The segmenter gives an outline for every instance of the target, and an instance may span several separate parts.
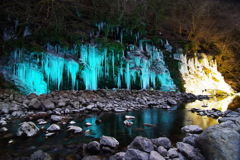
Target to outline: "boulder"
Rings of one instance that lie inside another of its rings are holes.
[[[160,146],[157,148],[157,152],[163,156],[164,157],[166,157],[168,155],[168,151],[162,146]]]
[[[33,98],[29,103],[29,109],[35,109],[33,110],[41,109],[41,103],[37,98]]]
[[[95,154],[99,152],[100,150],[100,143],[96,141],[91,141],[93,142],[88,143],[87,148],[90,153],[94,153]]]
[[[199,136],[196,140],[197,147],[199,148],[207,159],[220,160],[224,160],[228,159],[235,160],[239,159],[240,155],[240,149],[239,151],[240,141],[240,133],[233,129],[234,128],[239,128],[239,124],[231,123],[231,125],[235,125],[235,127],[229,125],[223,126],[223,123],[219,125],[213,125],[208,128],[201,134]],[[228,122],[223,122],[226,123]]]
[[[176,148],[171,148],[168,150],[168,154],[169,158],[172,158],[170,159],[175,158],[179,157],[178,153]]]
[[[196,147],[196,142],[195,141],[198,136],[199,138],[199,134],[192,134],[183,138],[183,142],[191,145],[195,147]]]
[[[151,151],[150,154],[149,160],[165,160],[165,158],[161,156],[158,152],[154,151]]]
[[[104,146],[108,146],[114,148],[118,146],[119,144],[119,142],[113,137],[106,136],[102,136],[101,138],[100,136],[100,144]]]
[[[51,119],[50,117],[51,121],[56,122],[58,122],[62,120],[62,117],[57,115],[51,115]]]
[[[150,153],[150,152],[154,150],[154,146],[151,140],[140,136],[139,136],[135,137],[135,138],[128,147],[129,148],[139,149],[139,150]]]
[[[60,126],[59,126],[56,124],[52,124],[51,127],[50,125],[48,129],[47,127],[47,131],[59,131],[60,130]]]
[[[73,125],[66,127],[69,129],[66,131],[72,131],[74,133],[81,133],[82,132],[82,128],[77,126],[71,126]]]
[[[30,160],[52,160],[52,159],[48,154],[43,152],[42,150],[39,150],[35,152],[31,155]]]
[[[109,160],[124,160],[125,154],[125,152],[120,152],[118,153],[117,153],[109,158]]]
[[[39,128],[32,122],[23,122],[19,128],[18,127],[17,136],[25,135],[24,134],[28,136],[29,137],[36,135],[39,130]]]
[[[168,99],[167,102],[169,105],[177,105],[177,102],[176,101],[172,99]]]
[[[192,134],[198,134],[203,132],[203,129],[200,127],[196,125],[188,125],[182,128],[181,129],[182,133],[185,134],[189,133]]]
[[[45,100],[44,100],[42,104],[43,104],[43,105],[46,110],[51,110],[55,109],[55,105],[51,100],[47,99]]]
[[[153,144],[157,146],[162,146],[167,149],[171,148],[172,146],[171,141],[166,137],[161,137],[153,139],[152,140]]]
[[[126,151],[124,159],[127,160],[148,160],[149,158],[149,154],[145,152],[141,151],[137,149],[129,148],[131,149],[129,149]]]
[[[181,142],[177,142],[177,144],[176,144],[179,151],[180,152],[189,159],[196,160],[205,160],[205,159],[198,149],[195,148],[189,144]],[[212,159],[211,157],[210,159]]]

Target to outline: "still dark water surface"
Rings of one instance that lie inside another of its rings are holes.
[[[120,143],[120,147],[123,149],[137,136],[143,136],[149,138],[156,138],[164,136],[168,137],[172,141],[173,145],[177,142],[182,140],[181,128],[186,125],[196,124],[205,129],[210,126],[218,123],[216,119],[205,117],[207,116],[199,116],[195,113],[187,111],[193,107],[204,109],[218,108],[224,111],[230,106],[230,109],[234,110],[239,107],[240,98],[238,97],[233,100],[233,97],[228,98],[212,99],[208,101],[198,101],[191,103],[178,105],[170,110],[166,110],[154,108],[130,112],[118,113],[105,113],[105,112],[94,115],[75,115],[73,120],[77,123],[73,125],[82,127],[84,131],[89,130],[91,131],[87,133],[75,134],[69,134],[66,129],[69,124],[61,125],[61,131],[53,137],[45,138],[45,130],[41,130],[39,135],[31,138],[22,138],[14,136],[10,136],[10,134],[15,135],[20,123],[24,121],[20,120],[15,120],[5,126],[9,129],[8,134],[6,135],[0,135],[0,159],[4,159],[7,155],[11,155],[12,157],[29,156],[36,150],[41,149],[51,154],[58,154],[59,157],[63,157],[72,152],[71,145],[74,149],[74,144],[87,143],[94,140],[98,140],[103,135],[115,137]],[[131,115],[136,117],[133,121],[133,126],[129,127],[124,126],[123,122],[125,119],[125,115]],[[143,123],[153,124],[153,127],[149,127],[143,126]],[[83,126],[87,122],[94,124],[89,127]],[[101,119],[103,122],[97,125],[95,121]],[[208,104],[207,108],[200,107],[204,104]],[[43,127],[47,128],[51,125],[48,123]],[[13,142],[9,144],[9,140],[13,140]],[[41,129],[41,125],[37,126]],[[8,136],[10,138],[2,138]],[[36,124],[38,122],[32,121]]]

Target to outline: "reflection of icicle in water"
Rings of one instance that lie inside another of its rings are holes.
[[[224,77],[222,76],[220,72],[217,71],[217,67],[216,60],[208,60],[208,57],[202,53],[201,57],[203,58],[199,59],[197,57],[187,60],[187,59],[186,55],[181,55],[181,64],[179,69],[185,82],[184,86],[186,90],[186,92],[197,94],[216,95],[230,94],[234,92],[233,91],[231,87],[224,81]]]

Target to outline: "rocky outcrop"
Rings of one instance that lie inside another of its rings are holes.
[[[229,114],[227,118],[226,116],[218,121],[222,123],[220,124],[211,126],[208,128],[201,134],[196,138],[196,142],[197,146],[202,152],[207,159],[216,160],[227,160],[229,159],[234,160],[238,160],[240,156],[240,147],[239,149],[240,143],[240,117],[239,117],[237,112]]]

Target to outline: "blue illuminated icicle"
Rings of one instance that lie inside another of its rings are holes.
[[[75,88],[77,73],[79,69],[79,64],[76,62],[72,60],[69,60],[65,62],[65,66],[67,71],[71,77],[72,85],[72,89],[73,89]]]
[[[63,78],[64,66],[64,62],[65,62],[64,58],[54,56],[50,54],[47,54],[47,55],[43,53],[43,58],[44,58],[43,62],[43,66],[45,74],[46,74],[48,83],[51,84],[51,83],[58,87],[56,88],[59,90],[60,90],[60,86]]]
[[[44,77],[41,71],[36,68],[34,64],[23,62],[25,63],[20,63],[16,64],[15,69],[15,75],[19,81],[17,82],[22,84],[19,85],[24,86],[25,86],[28,88],[28,92],[33,92],[38,94],[47,93],[47,84],[44,80]]]

